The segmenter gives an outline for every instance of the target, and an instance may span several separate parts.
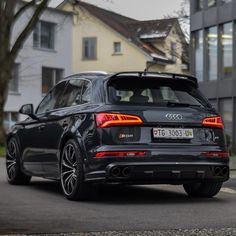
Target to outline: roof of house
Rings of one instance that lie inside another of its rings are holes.
[[[164,19],[144,21],[141,21],[127,17],[111,11],[109,11],[91,4],[81,1],[76,1],[77,4],[82,7],[86,10],[91,14],[113,29],[133,43],[150,56],[155,60],[158,60],[163,62],[167,62],[169,61],[164,52],[154,47],[151,41],[156,40],[164,40],[168,35],[171,29],[174,25],[178,25],[179,23],[177,18]],[[66,0],[58,6],[60,7],[68,1]]]
[[[136,37],[138,37],[143,40],[148,39],[163,39],[167,37],[170,31],[174,24],[176,24],[178,20],[177,18],[172,18],[168,19],[151,20],[147,21],[140,21],[134,22],[129,24],[129,28],[130,30],[133,29],[133,30],[136,35]]]

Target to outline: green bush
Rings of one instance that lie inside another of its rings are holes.
[[[0,146],[0,157],[4,157],[5,155],[5,150],[6,152],[5,147],[1,146]]]

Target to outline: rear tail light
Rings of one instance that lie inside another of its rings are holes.
[[[122,155],[122,157],[126,156],[124,157],[137,156],[146,156],[146,152],[144,151],[123,151],[115,152],[117,151],[113,151],[109,152],[100,152],[96,153],[96,157],[98,158],[105,157],[113,156],[117,157],[121,157]]]
[[[105,127],[121,125],[139,125],[143,123],[142,119],[140,117],[133,115],[124,114],[114,113],[100,113],[96,114],[96,123],[97,127],[103,128]]]
[[[223,124],[221,116],[215,116],[211,117],[208,117],[203,119],[202,124],[204,126],[213,127],[224,128],[224,124]]]
[[[229,158],[229,153],[227,152],[205,152],[200,154],[202,155],[200,156],[210,157],[215,158],[213,157],[225,158]]]

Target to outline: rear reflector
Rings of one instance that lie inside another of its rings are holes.
[[[216,116],[212,117],[208,117],[203,119],[202,124],[204,126],[213,127],[224,128],[224,124],[223,124],[221,116]]]
[[[229,158],[229,153],[227,152],[203,152],[205,153],[201,153],[201,156],[209,157],[213,157],[214,159],[214,157],[225,158]]]
[[[139,125],[143,123],[142,119],[140,117],[133,115],[122,114],[116,113],[100,113],[96,114],[96,123],[97,127],[103,128],[105,127],[121,125]]]
[[[98,158],[103,157],[116,156],[114,157],[129,156],[127,157],[132,156],[146,156],[146,152],[144,151],[125,151],[119,152],[114,151],[110,152],[100,152],[96,153],[96,157]]]

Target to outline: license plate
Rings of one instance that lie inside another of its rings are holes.
[[[193,137],[193,129],[174,128],[173,128],[153,128],[153,137],[156,138],[161,138],[178,139],[192,139]]]

